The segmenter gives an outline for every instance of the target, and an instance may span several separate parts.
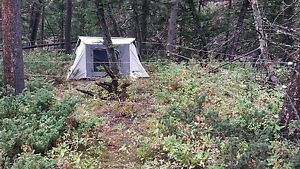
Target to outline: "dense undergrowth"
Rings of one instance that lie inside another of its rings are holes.
[[[78,115],[76,112],[76,105],[79,100],[67,94],[62,98],[57,98],[53,84],[53,82],[43,79],[38,79],[34,78],[28,80],[27,86],[24,92],[17,96],[10,95],[0,98],[0,166],[4,168],[28,169],[35,168],[90,168],[95,165],[99,166],[94,158],[98,158],[102,152],[102,145],[100,137],[97,132],[93,132],[94,128],[94,124],[98,122],[96,117],[87,116],[86,119],[78,119]],[[38,84],[36,81],[43,82]]]
[[[3,96],[0,100],[0,136],[1,165],[7,167],[13,164],[15,160],[23,156],[28,156],[27,152],[39,154],[45,154],[52,146],[54,141],[58,139],[61,134],[66,131],[65,124],[68,115],[74,110],[75,102],[73,100],[66,98],[61,101],[56,101],[55,94],[51,88],[41,87],[36,88],[32,83],[27,83],[31,86],[21,94],[17,96],[11,95]],[[50,84],[45,83],[42,85],[50,87]],[[21,153],[25,153],[19,157],[18,157]]]
[[[151,78],[134,81],[128,90],[129,98],[123,103],[111,101],[106,102],[97,98],[90,98],[75,91],[76,86],[84,86],[88,88],[94,82],[66,82],[62,80],[57,83],[49,77],[44,78],[27,76],[26,89],[20,96],[9,95],[0,98],[0,168],[100,168],[104,166],[106,146],[102,138],[103,130],[101,112],[120,113],[122,117],[139,121],[144,124],[128,129],[132,134],[130,139],[138,146],[128,153],[128,157],[133,154],[138,157],[138,161],[133,168],[295,168],[296,146],[280,137],[281,126],[278,125],[278,117],[282,102],[283,92],[260,81],[260,75],[255,75],[252,67],[234,65],[229,65],[219,71],[212,73],[210,68],[191,63],[187,64],[176,64],[159,61],[146,67],[151,74]],[[26,71],[36,74],[65,75],[66,64],[40,65],[34,62],[27,62]],[[39,52],[28,56],[24,60],[34,60],[34,58],[57,60],[67,60],[68,55]],[[115,127],[124,132],[126,124],[117,122]],[[283,78],[285,70],[278,70]],[[125,145],[120,149],[124,150],[132,145]],[[143,130],[133,132],[134,128],[140,128]]]
[[[42,52],[34,52],[24,57],[25,65],[26,88],[22,94],[16,96],[12,93],[4,96],[0,92],[0,168],[32,169],[33,168],[90,168],[93,166],[99,166],[97,158],[101,155],[102,141],[97,132],[93,132],[95,125],[99,120],[98,118],[90,115],[86,115],[83,120],[83,115],[76,112],[78,102],[83,101],[80,96],[72,95],[69,90],[64,91],[60,95],[57,88],[61,87],[62,79],[65,79],[66,69],[66,63],[61,61],[66,60],[70,56],[62,54]],[[58,77],[60,79],[54,78],[52,76]]]
[[[283,94],[282,92],[269,86],[258,84],[251,68],[236,66],[231,66],[216,73],[211,73],[198,65],[168,65],[157,64],[153,68],[155,71],[150,80],[153,81],[152,85],[147,87],[152,88],[152,96],[155,97],[156,105],[167,106],[160,111],[160,117],[149,122],[149,129],[145,134],[147,135],[141,140],[137,153],[146,168],[151,168],[235,168],[295,168],[294,164],[297,147],[287,141],[280,138],[280,132],[281,126],[278,125],[278,117],[281,106]]]

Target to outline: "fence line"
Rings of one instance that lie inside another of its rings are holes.
[[[237,55],[232,55],[224,53],[212,51],[209,51],[201,49],[197,49],[185,46],[178,45],[168,44],[174,47],[181,48],[192,51],[200,52],[213,53],[225,56],[233,56],[231,57],[242,59],[242,58],[255,59],[251,57],[245,57],[255,52],[260,49],[257,48],[245,54]],[[67,63],[72,62],[75,60],[65,61],[60,61],[52,60],[54,61],[40,60],[36,60],[26,61],[27,60],[23,61],[28,63],[33,62],[31,63],[45,62],[62,62]],[[285,64],[289,64],[287,65],[293,64],[293,62],[289,62],[277,61],[266,59],[258,59],[258,60],[267,62],[280,63]],[[39,47],[55,45],[61,45],[65,43],[54,43],[52,44],[43,44],[25,47],[22,48],[24,48]],[[226,63],[242,62],[245,63],[254,63],[258,61],[236,61],[235,59],[232,61],[221,61],[219,62]],[[191,59],[197,59],[195,58],[190,58],[186,56],[181,55],[177,53],[171,52],[169,52],[169,53],[174,55],[180,57],[190,60]],[[151,42],[143,42],[141,43],[148,44],[152,44],[167,45],[167,43]],[[160,50],[148,49],[142,49],[145,51],[157,51],[159,52],[161,51],[168,52],[164,49]],[[209,63],[209,61],[199,61],[199,63]],[[146,61],[141,63],[150,63]],[[2,62],[2,59],[0,59],[0,62]],[[75,41],[71,43],[76,43]],[[104,63],[106,62],[102,62],[100,63]],[[1,48],[0,51],[2,50]],[[109,62],[112,63],[114,62]]]
[[[236,64],[252,64],[259,63],[256,61],[219,61],[221,62],[215,61],[198,61],[196,60],[197,63],[202,64],[219,64],[226,63],[231,64],[229,63]],[[30,61],[24,61],[24,63],[69,63],[71,64],[75,61],[56,61],[38,60],[34,60]],[[271,62],[275,64],[283,64],[287,66],[285,67],[290,67],[294,65],[294,62],[290,62],[276,61],[275,62],[271,60],[264,60]],[[119,62],[87,62],[88,64],[97,63],[101,64],[116,63],[121,63]],[[160,61],[143,61],[145,62],[140,62],[145,64],[152,63],[160,63]],[[183,57],[185,56],[181,55],[179,56],[188,60],[193,60],[193,58]],[[133,63],[131,62],[120,62],[123,63]],[[179,54],[175,54],[173,55],[177,55]],[[2,61],[3,60],[0,60],[1,63]],[[274,65],[277,66],[279,65]],[[259,60],[261,60],[260,58]],[[1,64],[0,65],[1,67]]]
[[[29,72],[27,73],[26,71],[24,74],[25,76],[38,77],[43,77],[50,78],[48,77],[61,78],[65,78],[67,77],[67,73],[62,75],[58,75],[42,74],[33,74]],[[249,72],[249,74],[243,76],[246,77],[261,77],[263,78],[266,74],[267,73],[257,72]],[[225,74],[235,74],[239,75],[239,72],[237,71],[232,71],[234,72],[228,71],[224,71]],[[4,73],[2,72],[0,72],[0,75]],[[210,74],[207,72],[206,72],[206,73]],[[256,76],[259,75],[261,76]],[[169,81],[164,81],[167,82]]]
[[[201,61],[197,60],[197,63],[257,63],[257,61],[241,60],[239,59],[254,59],[251,57],[245,57],[250,54],[243,54],[245,55],[240,55],[241,58],[237,59],[239,60],[225,61],[209,60],[205,61]],[[52,63],[72,63],[75,61],[73,60],[37,60],[39,59],[27,60],[24,56],[24,63],[43,63],[47,62]],[[285,65],[291,66],[295,64],[295,63],[290,61],[288,62],[281,61],[277,61],[266,59],[257,59],[258,61],[262,61],[275,63],[280,64],[287,64]],[[171,54],[189,60],[198,59],[196,58],[192,58],[171,52],[168,52]],[[141,61],[141,63],[156,63],[161,61]],[[121,63],[119,62],[87,62],[90,63]],[[124,63],[132,63],[130,62],[121,62]],[[2,60],[4,59],[0,59],[0,62],[4,61]],[[163,58],[164,61],[168,60],[164,58]],[[252,50],[251,52],[253,52]]]
[[[195,60],[198,58],[192,58],[172,52],[169,52],[169,54],[182,58],[189,60],[194,60],[196,61],[196,63],[203,64],[210,64],[214,66],[223,66],[227,64],[257,64],[258,62],[259,61],[270,62],[274,63],[276,67],[284,67],[288,69],[293,69],[294,64],[293,62],[275,61],[267,59],[258,59],[258,61],[250,61],[247,59],[252,59],[254,58],[247,56],[249,55],[258,50],[259,49],[255,49],[243,55],[229,55],[237,58],[231,61],[209,61],[211,60],[203,61]],[[56,63],[71,64],[75,61],[73,60],[25,60],[24,63]],[[204,50],[195,49],[188,47],[177,45],[171,45],[175,47],[180,47],[188,50],[197,51],[202,51]],[[120,62],[88,62],[88,64],[98,63],[101,64],[118,63]],[[159,61],[142,61],[141,63],[145,64],[156,63],[161,62]],[[142,42],[148,44],[153,44],[166,45],[165,43],[151,42]],[[121,62],[123,63],[127,63],[129,64],[131,62]],[[4,60],[0,59],[0,63]],[[167,62],[170,60],[162,60]],[[221,54],[225,55],[225,53],[218,53]],[[165,50],[159,50],[162,51],[167,51]],[[277,64],[281,64],[282,65],[277,65]],[[208,51],[211,52],[213,51]]]
[[[39,48],[50,47],[57,46],[61,46],[65,44],[65,42],[56,42],[54,43],[43,44],[39,44],[28,46],[23,46],[22,49],[34,49]],[[76,44],[78,42],[76,41],[72,41],[71,44],[72,45]],[[3,50],[2,46],[0,49],[0,52],[4,51]]]

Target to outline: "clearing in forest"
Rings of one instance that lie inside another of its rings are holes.
[[[282,102],[283,92],[264,83],[262,75],[254,74],[253,69],[246,66],[235,65],[229,64],[218,71],[211,72],[211,68],[192,63],[176,64],[161,61],[149,64],[145,67],[149,72],[150,78],[133,81],[127,90],[128,96],[125,100],[109,99],[110,94],[97,86],[91,81],[79,81],[65,82],[58,78],[54,83],[42,78],[32,77],[27,84],[27,91],[22,95],[9,98],[1,98],[0,107],[8,107],[12,104],[17,105],[15,110],[23,113],[13,118],[9,114],[12,110],[4,109],[6,114],[1,114],[1,132],[0,145],[6,145],[0,151],[2,159],[0,161],[2,166],[20,168],[27,166],[36,166],[40,168],[241,168],[248,167],[277,168],[281,166],[293,168],[297,148],[285,140],[280,139],[280,127],[278,123],[278,115]],[[75,89],[82,88],[98,93],[107,99],[85,95]],[[285,78],[285,71],[277,69],[280,78]],[[27,72],[39,70],[32,69],[28,66]]]

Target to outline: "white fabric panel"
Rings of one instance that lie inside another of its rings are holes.
[[[142,65],[138,57],[137,50],[134,44],[130,44],[129,50],[130,52],[130,76],[135,78],[146,77],[150,77]]]
[[[79,38],[83,43],[88,44],[103,44],[103,37],[92,37],[80,36]],[[130,44],[134,42],[135,40],[135,38],[127,38],[115,37],[110,38],[112,39],[112,43],[115,45]]]
[[[86,48],[85,44],[81,43],[77,48],[75,54],[76,52],[76,57],[74,62],[70,69],[69,73],[68,74],[67,79],[75,79],[86,78]]]

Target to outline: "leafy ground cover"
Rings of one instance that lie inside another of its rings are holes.
[[[145,167],[154,168],[187,168],[191,167],[200,168],[294,168],[295,155],[297,148],[292,144],[287,141],[280,138],[280,132],[281,126],[278,125],[278,112],[280,111],[283,94],[281,91],[257,83],[255,76],[252,75],[253,71],[249,68],[235,67],[229,67],[216,73],[207,73],[210,71],[195,65],[168,65],[155,67],[154,70],[158,70],[150,81],[156,81],[152,87],[156,105],[165,106],[167,107],[159,111],[160,112],[158,117],[151,121],[149,129],[145,134],[146,136],[141,139],[137,151],[139,157]]]
[[[149,79],[141,79],[134,81],[128,90],[129,97],[126,101],[110,100],[102,100],[96,97],[90,97],[77,92],[76,88],[81,87],[106,94],[104,90],[99,90],[89,81],[65,81],[61,79],[59,84],[48,77],[44,78],[34,77],[27,79],[26,91],[21,96],[8,96],[0,98],[0,165],[4,168],[295,168],[295,162],[297,147],[292,143],[280,138],[280,132],[281,126],[278,125],[278,117],[284,93],[259,81],[260,75],[254,75],[252,68],[246,66],[230,65],[213,73],[209,66],[203,67],[194,63],[186,63],[178,64],[159,61],[146,66],[151,75]],[[51,72],[52,67],[33,65],[27,67],[27,72]],[[42,53],[30,57],[48,57]],[[54,55],[52,57],[67,58],[70,56]],[[57,69],[58,74],[63,74],[63,70]],[[286,71],[279,70],[282,74]]]

